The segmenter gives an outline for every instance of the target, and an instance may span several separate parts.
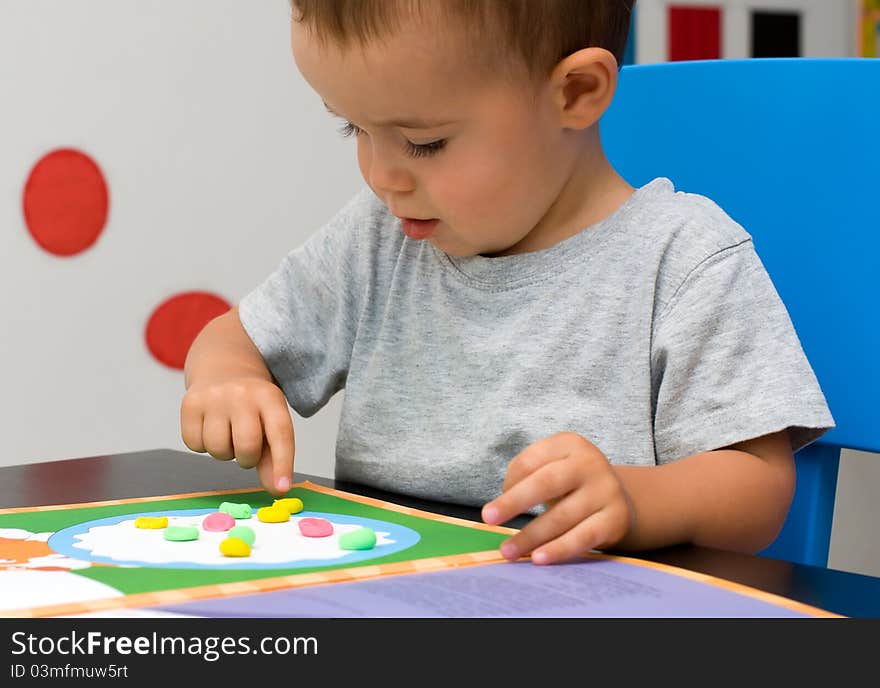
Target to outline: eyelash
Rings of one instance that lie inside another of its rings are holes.
[[[410,141],[406,141],[406,148],[407,154],[415,158],[434,155],[444,148],[446,142],[445,138],[432,142],[428,144],[414,144]],[[344,137],[358,136],[363,130],[349,122],[347,122],[339,128],[340,134]]]

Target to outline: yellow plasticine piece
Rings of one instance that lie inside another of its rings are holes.
[[[228,537],[219,544],[220,551],[224,556],[235,557],[246,557],[251,555],[251,548],[249,544],[238,538],[232,537]]]
[[[273,506],[285,509],[290,514],[300,513],[304,507],[303,502],[298,498],[283,498],[274,500]]]
[[[137,517],[135,520],[135,527],[142,529],[162,529],[166,528],[168,524],[168,520],[167,516],[155,517],[148,517]]]
[[[263,507],[258,509],[257,516],[260,521],[268,523],[277,523],[289,521],[290,515],[286,508],[273,505],[272,506]]]

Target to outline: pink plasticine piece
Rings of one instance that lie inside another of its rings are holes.
[[[325,519],[319,518],[307,517],[299,520],[298,524],[301,534],[306,537],[326,537],[333,534],[333,527],[331,523]]]
[[[224,532],[229,530],[236,525],[236,519],[228,513],[220,512],[208,514],[202,521],[202,527],[205,531],[214,532]]]

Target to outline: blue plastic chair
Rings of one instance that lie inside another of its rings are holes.
[[[795,498],[780,536],[761,554],[800,563],[827,566],[841,447],[880,452],[880,204],[880,60],[799,58],[703,61],[627,66],[621,70],[617,97],[601,124],[608,157],[629,182],[637,187],[660,175],[671,178],[677,189],[703,194],[716,201],[753,236],[755,246],[786,305],[838,425],[818,442],[796,453],[797,483]]]

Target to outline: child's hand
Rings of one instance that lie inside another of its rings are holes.
[[[256,468],[261,483],[267,491],[276,495],[286,493],[291,485],[295,444],[293,427],[286,400],[281,390],[273,383],[258,377],[214,378],[193,383],[184,396],[181,407],[181,428],[183,441],[192,451],[205,452],[220,460],[236,459],[243,468]]]
[[[554,435],[532,444],[511,460],[503,486],[503,494],[483,507],[482,515],[485,522],[491,524],[503,523],[539,504],[546,502],[548,509],[502,545],[501,552],[507,559],[514,560],[531,552],[532,561],[537,564],[555,563],[574,558],[593,548],[613,545],[622,539],[630,529],[634,514],[630,499],[617,475],[604,455],[596,446],[578,434],[568,432]]]

